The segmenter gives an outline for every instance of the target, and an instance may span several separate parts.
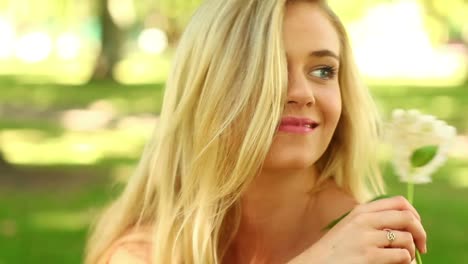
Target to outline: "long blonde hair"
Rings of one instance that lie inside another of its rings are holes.
[[[151,141],[146,148],[137,169],[121,195],[104,213],[94,228],[88,244],[86,263],[95,264],[106,249],[129,228],[140,225],[152,226],[153,230],[153,263],[193,263],[197,264],[220,263],[237,229],[241,212],[239,200],[246,187],[259,172],[271,144],[286,101],[287,81],[287,69],[286,56],[283,46],[282,24],[287,0],[207,0],[195,13],[182,36],[174,61],[173,69],[167,82],[162,112],[157,128]],[[319,3],[334,25],[341,39],[341,63],[339,77],[343,103],[342,115],[330,146],[318,162],[321,173],[319,183],[333,176],[339,186],[361,200],[381,191],[382,182],[378,173],[374,150],[377,139],[378,120],[374,106],[366,88],[360,82],[353,64],[349,45],[344,27],[323,1],[310,1]]]

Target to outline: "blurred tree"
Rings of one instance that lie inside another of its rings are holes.
[[[101,46],[100,53],[97,57],[91,81],[107,79],[108,80],[114,80],[112,73],[112,70],[117,63],[121,58],[124,39],[124,31],[118,27],[111,16],[108,6],[109,6],[109,0],[99,0],[97,7],[97,12],[99,16],[101,28]]]
[[[12,165],[6,160],[0,148],[0,169],[4,170],[7,169],[11,168]]]
[[[114,80],[112,70],[119,61],[124,56],[123,49],[127,36],[128,29],[134,28],[136,24],[142,24],[144,28],[155,27],[162,29],[168,35],[169,44],[174,45],[178,40],[192,11],[200,4],[201,0],[162,0],[154,1],[144,0],[140,1],[130,0],[131,5],[135,7],[135,13],[136,20],[124,26],[119,25],[116,20],[118,14],[113,14],[110,9],[111,5],[125,5],[130,3],[119,2],[110,0],[98,0],[96,7],[96,12],[99,18],[101,29],[101,49],[95,64],[92,79],[92,81],[105,79],[110,80]]]
[[[144,18],[145,27],[157,27],[165,31],[168,37],[169,43],[173,45],[177,43],[184,29],[186,24],[190,18],[192,13],[200,4],[202,0],[145,0],[138,3],[138,10],[139,16]]]
[[[426,30],[432,41],[434,44],[439,45],[452,44],[452,48],[465,53],[465,55],[468,55],[468,21],[466,17],[468,14],[468,0],[446,0],[442,1],[438,0],[419,0],[425,12],[425,18]],[[465,75],[464,85],[468,84],[468,75]]]
[[[438,0],[419,0],[423,7],[425,11],[428,18],[436,21],[447,33],[445,41],[452,42],[460,42],[466,45],[468,40],[463,35],[463,31],[468,27],[467,22],[466,16],[468,13],[468,0],[446,0],[442,1]],[[430,25],[429,28],[430,31]]]

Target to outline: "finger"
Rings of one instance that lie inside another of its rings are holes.
[[[355,213],[366,213],[383,211],[390,210],[410,210],[416,217],[421,222],[421,217],[415,208],[411,205],[407,199],[401,196],[395,196],[397,197],[387,198],[371,202],[367,204],[363,204],[356,207]]]
[[[373,252],[372,256],[369,262],[369,263],[390,264],[410,264],[411,262],[411,258],[410,254],[406,249],[394,248],[388,248],[382,249],[380,248],[376,248]]]
[[[367,215],[367,220],[372,227],[378,230],[388,229],[395,230],[405,231],[410,232],[414,240],[417,247],[421,252],[425,252],[426,246],[426,233],[421,223],[414,216],[411,212],[407,211],[387,211],[383,212],[372,213]]]
[[[372,233],[372,237],[376,244],[380,248],[397,248],[406,249],[410,253],[411,259],[415,259],[415,252],[416,248],[412,234],[408,232],[395,230],[389,230],[395,235],[395,239],[391,242],[387,237],[387,230],[376,230]]]

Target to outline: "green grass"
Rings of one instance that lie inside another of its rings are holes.
[[[11,237],[0,236],[0,263],[81,263],[84,244],[87,232],[85,225],[90,218],[94,209],[98,208],[115,196],[115,191],[107,181],[102,181],[97,183],[86,185],[74,190],[12,190],[1,190],[0,195],[0,221],[7,219],[15,221],[17,227],[17,233]],[[468,166],[468,162],[451,162],[434,176],[434,183],[416,186],[416,194],[415,205],[419,211],[428,234],[428,245],[429,253],[423,256],[424,263],[428,264],[451,263],[461,263],[468,258],[468,251],[466,251],[468,228],[466,224],[468,217],[466,206],[468,199],[468,192],[462,188],[456,188],[447,181],[452,172],[461,168]],[[389,168],[385,173],[389,186],[390,194],[405,194],[405,185],[398,182]],[[105,166],[116,165],[121,162],[108,162]],[[65,168],[54,168],[59,171]]]
[[[45,227],[37,223],[37,215],[49,211],[72,211],[81,210],[96,203],[105,197],[102,193],[96,190],[88,190],[71,194],[69,193],[33,192],[3,191],[0,199],[2,208],[8,208],[8,210],[2,211],[1,218],[15,221],[17,231],[11,237],[3,235],[0,239],[0,244],[2,249],[0,255],[0,263],[80,263],[83,247],[83,242],[86,235],[86,228],[70,228],[66,229]]]
[[[159,84],[139,85],[123,85],[111,82],[101,82],[84,85],[71,86],[44,84],[22,84],[9,81],[4,83],[0,81],[1,91],[0,104],[9,107],[22,109],[27,108],[31,110],[40,111],[54,110],[56,111],[77,108],[85,108],[94,102],[101,100],[109,102],[122,114],[143,113],[147,112],[156,113],[160,111],[162,103],[163,85]]]
[[[105,159],[98,159],[96,164],[81,166],[68,164],[18,167],[12,170],[0,169],[0,264],[57,263],[81,263],[88,224],[99,208],[115,197],[117,190],[110,185],[110,180],[114,175],[117,168],[134,166],[141,151],[132,149],[124,155],[108,152]],[[36,151],[44,151],[47,140],[54,139],[65,144],[57,144],[53,151],[59,153],[67,153],[71,133],[54,120],[55,114],[68,109],[85,108],[99,100],[105,100],[114,106],[119,117],[131,114],[159,113],[162,101],[163,85],[144,85],[126,86],[109,83],[100,83],[82,86],[38,85],[22,84],[14,82],[2,81],[0,93],[0,130],[5,131],[27,130],[40,131],[44,141],[38,141]],[[468,213],[466,206],[468,199],[468,184],[460,185],[454,179],[468,173],[468,156],[460,160],[452,160],[434,175],[434,183],[416,186],[415,205],[419,210],[428,233],[428,244],[429,254],[423,257],[424,263],[462,263],[468,259],[468,227]],[[416,108],[439,117],[456,126],[459,132],[468,134],[468,85],[452,87],[421,87],[381,86],[371,87],[383,114],[387,119],[392,108]],[[384,173],[389,185],[389,194],[405,194],[405,185],[399,183],[391,168],[386,165]],[[115,149],[119,150],[126,143],[141,148],[140,141],[145,137],[140,133],[135,141],[114,136],[108,139],[115,141]],[[102,131],[90,136],[90,138],[106,136],[109,131]],[[25,114],[17,115],[20,109],[26,109]],[[31,139],[18,137],[19,142]],[[84,131],[80,138],[88,135]],[[4,145],[12,142],[0,142]],[[108,143],[103,149],[109,149]]]
[[[387,118],[392,109],[399,108],[403,108],[408,109],[413,108],[418,109],[424,113],[434,115],[457,127],[458,131],[464,132],[468,131],[468,116],[465,114],[468,113],[468,84],[463,85],[446,87],[430,87],[408,86],[373,86],[371,90],[376,99],[378,104],[381,108],[382,112]]]
[[[92,167],[76,166],[47,166],[35,168],[19,167],[20,175],[30,180],[28,182],[17,179],[9,188],[0,187],[0,240],[0,264],[21,263],[82,263],[82,259],[88,224],[93,218],[101,207],[115,196],[120,186],[110,185],[111,168],[119,164],[134,163],[134,160],[108,160]],[[57,182],[59,176],[63,177],[62,182]],[[42,178],[38,182],[31,177]],[[82,179],[75,179],[81,174]],[[14,224],[8,227],[7,222]],[[51,178],[50,174],[57,174]],[[7,174],[2,177],[9,177]]]

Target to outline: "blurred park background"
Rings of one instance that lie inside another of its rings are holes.
[[[33,263],[81,263],[88,225],[102,207],[116,195],[135,166],[144,145],[156,124],[161,106],[164,84],[175,48],[185,24],[200,0],[0,0],[0,264]],[[415,108],[444,120],[457,128],[459,134],[448,163],[433,176],[433,183],[416,187],[415,205],[419,209],[428,232],[428,253],[424,258],[425,264],[454,263],[468,263],[468,18],[468,1],[461,0],[331,0],[330,4],[344,21],[350,33],[358,64],[386,119],[393,108]],[[399,182],[385,158],[381,163],[391,194],[405,194],[405,186]]]

